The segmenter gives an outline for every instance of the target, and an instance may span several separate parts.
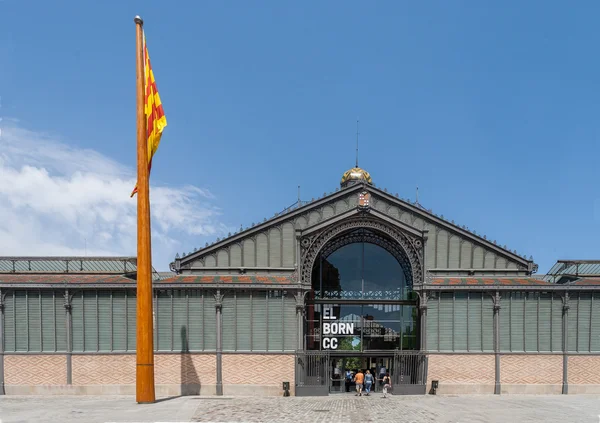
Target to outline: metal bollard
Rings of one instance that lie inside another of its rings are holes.
[[[284,391],[283,396],[285,397],[289,397],[290,395],[289,388],[290,390],[290,383],[288,382],[283,382],[283,389]]]

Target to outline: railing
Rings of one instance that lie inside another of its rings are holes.
[[[427,357],[425,353],[421,351],[398,351],[397,349],[394,353],[394,359],[391,376],[393,391],[394,394],[425,394],[427,371]]]
[[[296,354],[296,396],[315,395],[327,395],[329,388],[329,353],[321,351],[301,351]]]

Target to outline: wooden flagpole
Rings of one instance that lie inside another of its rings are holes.
[[[136,373],[136,402],[141,403],[155,403],[153,340],[151,258],[151,246],[148,157],[146,118],[145,113],[145,89],[143,30],[143,20],[137,15],[134,19],[136,26],[136,39],[137,133],[137,293]]]

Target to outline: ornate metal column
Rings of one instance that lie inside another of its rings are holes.
[[[563,304],[562,322],[563,336],[563,373],[562,390],[562,394],[568,394],[568,312],[570,307],[569,302],[569,295],[567,291],[562,298]]]
[[[501,307],[501,298],[500,294],[497,290],[494,297],[493,295],[493,319],[494,341],[495,363],[495,385],[494,394],[501,394],[500,367],[500,348],[499,325],[499,315]]]
[[[5,307],[4,298],[6,294],[0,290],[0,395],[5,395],[4,367],[4,309]]]
[[[426,292],[420,292],[419,295],[419,305],[420,327],[420,349],[423,351],[427,351],[426,332],[427,319],[427,315],[428,303],[427,305],[428,296]]]
[[[296,350],[304,350],[303,317],[304,317],[305,307],[304,299],[306,292],[299,291],[295,296],[296,304],[297,328],[297,346]]]
[[[428,296],[427,292],[423,291],[419,295],[419,305],[420,327],[420,350],[425,352],[427,352],[427,334],[426,330],[427,320]],[[427,385],[428,361],[428,356],[426,353],[424,358],[421,364],[425,367],[418,373],[423,376],[423,384]]]
[[[67,384],[70,385],[72,384],[72,296],[67,288],[64,295],[65,320],[66,328],[66,360]]]
[[[219,289],[214,296],[215,300],[216,316],[216,376],[216,395],[223,395],[222,376],[222,326],[221,317],[222,307],[224,295],[221,294]]]

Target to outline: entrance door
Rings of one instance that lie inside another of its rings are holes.
[[[372,385],[371,392],[381,392],[383,386],[382,381],[384,375],[389,372],[394,361],[392,357],[347,356],[338,356],[336,357],[330,357],[329,371],[330,375],[329,392],[332,394],[343,393],[355,393],[355,385],[353,378],[359,369],[364,373],[369,370],[374,377],[375,383]]]

